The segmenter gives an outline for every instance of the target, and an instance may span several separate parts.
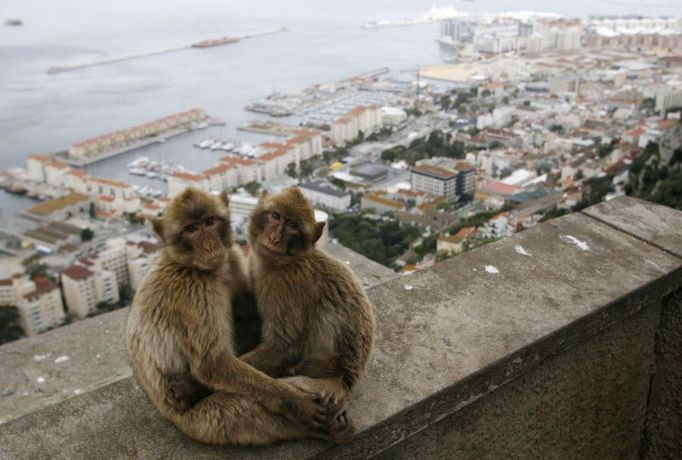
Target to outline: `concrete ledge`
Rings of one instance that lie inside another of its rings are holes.
[[[89,458],[98,456],[144,458],[368,458],[391,448],[398,449],[418,433],[430,430],[447,417],[456,417],[475,402],[489,400],[555,357],[577,357],[578,348],[636,316],[648,326],[645,330],[655,331],[658,318],[654,305],[660,305],[662,297],[682,286],[682,259],[673,255],[682,250],[673,240],[665,251],[602,222],[611,219],[605,211],[598,220],[583,214],[572,214],[468,253],[411,276],[393,279],[368,291],[376,312],[378,325],[376,347],[368,373],[349,402],[349,409],[361,431],[352,443],[339,447],[319,442],[292,442],[256,449],[213,448],[189,441],[158,415],[130,378],[0,425],[0,457],[21,458]],[[617,439],[637,439],[636,446],[642,433],[634,431],[643,425],[644,411],[635,407],[628,414],[643,420],[611,420],[588,413],[588,422],[618,430]],[[575,441],[575,452],[589,451],[591,439]],[[638,366],[638,381],[648,381],[650,366]],[[592,358],[596,364],[611,357],[598,355]],[[607,390],[616,395],[624,389],[616,386]],[[627,198],[617,208],[634,206]],[[567,451],[553,452],[557,455],[571,456]],[[644,350],[653,339],[642,341]],[[646,406],[645,395],[636,399]]]
[[[127,308],[73,323],[39,335],[0,346],[0,424],[34,411],[42,409],[62,401],[120,380],[132,375],[124,342]],[[395,272],[340,245],[329,242],[323,248],[348,265],[361,280],[364,286],[368,288],[398,276]]]

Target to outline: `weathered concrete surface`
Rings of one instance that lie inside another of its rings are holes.
[[[187,440],[162,419],[128,379],[0,426],[0,455],[16,458],[77,458],[96,457],[105,452],[107,457],[222,458],[362,458],[377,454],[479,400],[493,396],[496,390],[519,378],[529,379],[537,366],[555,355],[572,354],[579,345],[627,320],[629,316],[647,315],[640,312],[680,285],[682,260],[584,215],[573,214],[468,253],[412,276],[394,279],[368,291],[377,315],[376,349],[367,374],[348,404],[361,433],[348,445],[330,448],[324,443],[298,442],[257,449],[214,449]],[[591,418],[592,423],[621,430],[612,436],[622,440],[643,423],[642,402],[623,408],[622,414],[641,414],[624,424],[609,419],[615,412]],[[642,393],[637,383],[644,372],[637,366],[617,370],[623,378],[607,379],[602,391]],[[601,439],[576,439],[582,452]],[[590,381],[588,369],[574,371],[587,373],[575,381],[600,386],[599,380]],[[612,358],[608,353],[600,356],[606,362]]]
[[[596,205],[583,210],[585,214],[604,222],[616,228],[679,256],[682,257],[682,212],[643,200],[626,196],[622,196]]]
[[[682,292],[681,288],[664,299],[659,328],[656,339],[656,374],[651,383],[647,423],[646,431],[641,450],[641,457],[648,459],[682,459],[682,453]]]
[[[0,347],[0,424],[22,415],[89,391],[131,375],[124,339],[125,320],[127,316],[127,308],[81,321],[29,338],[6,344]]]
[[[375,457],[379,460],[423,459],[587,459],[636,459],[644,423],[650,378],[654,368],[654,338],[660,310],[658,302],[613,325],[600,334],[587,338],[568,351],[549,357],[532,370]]]
[[[131,372],[124,341],[124,334],[127,308],[74,323],[37,336],[10,343],[0,347],[0,424],[20,416],[95,389],[130,376]],[[346,264],[361,280],[367,288],[397,276],[395,272],[344,247],[330,242],[324,246],[325,250]]]
[[[366,289],[377,285],[387,281],[400,275],[388,268],[363,256],[352,250],[345,247],[340,244],[329,241],[323,247],[324,250],[348,266],[360,279]]]

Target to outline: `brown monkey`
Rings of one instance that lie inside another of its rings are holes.
[[[239,358],[272,376],[298,375],[286,380],[297,387],[310,392],[321,392],[327,402],[338,408],[343,404],[350,390],[364,372],[373,343],[374,322],[372,309],[361,284],[348,268],[315,246],[322,233],[324,223],[316,223],[312,207],[297,187],[278,194],[262,196],[252,216],[249,229],[249,238],[253,251],[250,267],[250,278],[263,324],[261,345]]]
[[[227,195],[215,196],[189,187],[171,202],[163,216],[153,222],[153,227],[163,241],[164,247],[155,265],[145,277],[134,298],[127,324],[127,346],[136,378],[158,410],[182,431],[194,439],[213,444],[261,444],[279,440],[311,436],[335,440],[345,437],[350,427],[344,414],[330,416],[326,408],[312,399],[310,395],[283,382],[272,378],[235,358],[233,351],[232,303],[246,282],[237,250],[233,249]],[[177,410],[165,397],[175,375],[188,373],[204,386],[206,396],[186,411]]]

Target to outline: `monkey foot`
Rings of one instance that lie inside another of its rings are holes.
[[[326,430],[315,432],[314,431],[313,436],[337,443],[344,443],[349,441],[355,433],[355,428],[351,419],[346,410],[345,410],[338,413],[331,422]]]

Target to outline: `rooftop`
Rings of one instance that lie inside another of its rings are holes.
[[[88,278],[94,274],[85,268],[77,265],[73,265],[62,271],[62,275],[66,276],[74,280],[80,280]]]
[[[75,205],[84,201],[89,201],[89,196],[74,192],[66,196],[46,201],[35,205],[27,209],[27,212],[42,216],[46,216],[56,211],[58,211],[66,207]]]
[[[419,165],[409,168],[414,173],[425,175],[434,178],[444,180],[450,179],[456,177],[458,173],[453,171],[435,166],[427,165]]]
[[[332,188],[321,181],[316,181],[314,182],[309,182],[300,184],[299,188],[307,189],[333,196],[339,198],[348,197],[350,194],[346,192]]]

